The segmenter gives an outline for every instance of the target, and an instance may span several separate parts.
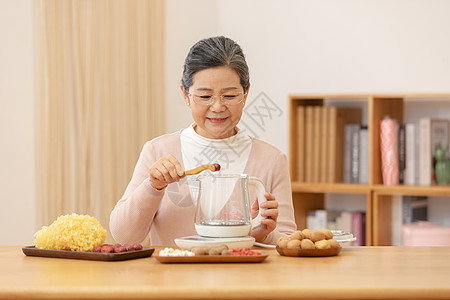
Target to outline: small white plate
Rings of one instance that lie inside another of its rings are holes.
[[[356,237],[353,236],[353,234],[339,230],[331,230],[331,231],[333,234],[333,239],[340,243],[346,243],[356,241]]]
[[[255,238],[248,236],[244,237],[226,238],[217,238],[197,236],[187,236],[189,237],[176,238],[174,240],[177,246],[183,249],[190,249],[193,247],[202,247],[206,246],[208,247],[223,244],[227,245],[229,249],[242,248],[251,248],[255,242]]]
[[[257,246],[267,248],[271,248],[275,249],[276,247],[276,245],[268,244],[261,243],[257,242],[255,242],[254,245]]]

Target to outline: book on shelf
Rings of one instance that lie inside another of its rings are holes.
[[[355,241],[351,242],[352,247],[353,246],[361,246],[365,245],[366,236],[365,232],[366,226],[366,213],[364,212],[352,212],[352,228],[351,232],[356,239]]]
[[[399,184],[403,184],[405,180],[406,158],[406,129],[404,124],[399,124],[398,129],[398,156],[399,164],[398,162],[399,174]]]
[[[312,173],[312,182],[316,183],[320,182],[321,161],[320,160],[322,151],[326,151],[321,146],[321,137],[322,117],[321,111],[322,107],[320,106],[314,106],[313,109],[314,118],[313,131],[313,149],[312,156],[313,160]]]
[[[368,184],[369,180],[369,138],[368,127],[366,126],[361,126],[360,133],[359,131],[360,136],[359,159],[359,178],[358,182],[362,184]]]
[[[343,166],[343,182],[348,183],[355,183],[359,181],[359,138],[360,124],[346,124],[344,127],[344,141]]]
[[[351,155],[352,145],[351,147],[352,139],[352,124],[346,124],[344,128],[344,150],[343,155],[342,180],[345,184],[351,182]]]
[[[404,184],[409,185],[415,185],[419,183],[419,168],[418,164],[419,162],[420,144],[420,140],[418,130],[418,126],[413,123],[406,123],[405,126],[405,162],[404,180]]]
[[[421,118],[419,122],[420,132],[420,159],[419,163],[420,173],[420,179],[419,184],[427,186],[435,183],[434,164],[434,155],[436,147],[444,145],[449,145],[449,120],[426,118]]]
[[[296,181],[303,182],[305,181],[305,106],[298,106],[296,111],[297,117],[297,160],[296,177]]]
[[[391,223],[391,245],[394,246],[402,246],[402,236],[403,214],[403,200],[401,196],[397,196],[399,197],[392,197]]]
[[[312,160],[313,152],[313,139],[314,129],[313,131],[314,119],[313,106],[306,106],[305,109],[305,166],[305,182],[313,182],[313,158]]]
[[[351,182],[354,183],[359,183],[360,161],[360,132],[361,128],[360,125],[357,125],[352,132],[351,143]]]
[[[361,124],[362,118],[362,110],[359,108],[343,108],[331,106],[328,109],[328,134],[329,146],[327,150],[328,156],[328,178],[327,182],[334,183],[339,182],[343,182],[343,170],[344,166],[343,162],[345,139],[345,124]]]
[[[328,127],[329,119],[329,107],[323,106],[321,109],[321,140],[320,163],[320,183],[324,183],[328,182],[329,174],[328,175],[330,168],[329,166],[328,155],[329,150],[330,152],[328,135],[329,125]]]

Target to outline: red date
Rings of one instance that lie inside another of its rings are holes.
[[[114,249],[114,253],[119,253],[126,252],[126,248],[122,246],[116,246]]]
[[[140,250],[144,247],[142,245],[138,244],[133,244],[134,251],[135,250]]]
[[[257,251],[252,250],[249,248],[240,248],[238,249],[233,249],[230,251],[230,255],[242,256],[247,255],[253,256],[254,255],[261,255],[261,253]]]
[[[126,252],[135,251],[143,249],[143,246],[140,244],[135,244],[131,245],[127,244],[122,245],[122,244],[117,243],[113,245],[109,244],[102,244],[104,245],[94,247],[92,251],[94,252],[107,253],[121,253]]]
[[[114,253],[114,247],[111,245],[104,245],[101,247],[101,251],[99,252],[104,253]]]

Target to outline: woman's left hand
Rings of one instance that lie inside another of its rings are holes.
[[[259,207],[264,209],[261,216],[266,218],[261,220],[261,226],[258,227],[252,230],[251,231],[250,235],[254,237],[257,242],[263,242],[267,235],[275,229],[278,216],[278,203],[275,198],[273,194],[266,192],[264,195],[267,200],[268,201],[262,202],[260,206],[258,199],[253,203],[252,208],[252,218],[254,218],[258,215],[259,211]]]

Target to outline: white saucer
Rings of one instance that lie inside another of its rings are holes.
[[[183,249],[190,249],[193,247],[202,247],[206,246],[208,247],[216,245],[223,244],[228,245],[229,249],[242,248],[251,248],[255,242],[254,238],[250,236],[239,237],[227,238],[218,238],[206,237],[195,235],[197,236],[191,236],[179,238],[174,239],[177,246]]]
[[[353,236],[353,234],[339,230],[331,230],[331,231],[333,234],[333,239],[340,243],[346,243],[356,241],[356,237]]]

